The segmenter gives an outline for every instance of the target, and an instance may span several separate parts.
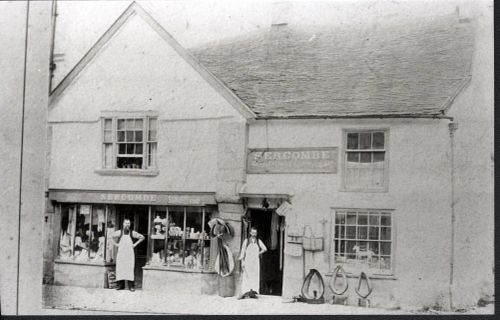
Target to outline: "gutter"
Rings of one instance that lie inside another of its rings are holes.
[[[442,114],[424,114],[409,113],[405,114],[363,114],[355,115],[357,114],[347,115],[290,115],[272,116],[274,115],[266,116],[259,116],[258,114],[256,120],[281,120],[304,119],[353,119],[374,118],[385,119],[389,118],[406,119],[447,119],[453,122],[453,117]]]
[[[454,258],[455,242],[454,244],[455,236],[455,181],[454,158],[454,149],[455,145],[454,136],[455,132],[458,128],[458,123],[454,122],[450,122],[448,125],[450,138],[450,164],[451,168],[450,172],[451,186],[451,218],[450,216],[451,224],[451,234],[450,255],[450,259],[449,288],[449,307],[452,312],[454,310],[453,297],[454,275]]]

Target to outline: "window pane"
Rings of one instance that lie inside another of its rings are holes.
[[[134,132],[132,131],[126,131],[126,141],[128,142],[132,142],[134,141],[134,137],[133,136]]]
[[[354,225],[356,224],[356,213],[354,212],[348,212],[347,215],[347,224]]]
[[[373,155],[373,162],[383,162],[385,157],[385,152],[374,152]]]
[[[118,157],[117,162],[117,166],[118,168],[131,169],[141,169],[142,167],[142,157]]]
[[[88,261],[89,257],[90,233],[90,206],[88,205],[77,205],[76,228],[74,246],[74,255],[76,261]]]
[[[141,119],[136,119],[135,122],[135,129],[138,130],[142,130],[143,128],[143,120]]]
[[[391,219],[390,215],[382,215],[381,218],[381,225],[386,226],[390,226],[391,224]]]
[[[105,223],[105,217],[104,206],[92,205],[92,221],[90,243],[89,247],[90,249],[90,258],[96,261],[104,261],[104,247]]]
[[[360,227],[362,226],[358,227],[358,239],[367,239],[368,235],[368,231],[366,226]]]
[[[363,163],[371,163],[371,157],[372,153],[370,152],[361,152],[360,155],[360,162]]]
[[[343,212],[340,212],[336,213],[336,224],[345,224],[345,213]]]
[[[355,239],[356,237],[356,227],[354,226],[348,226],[346,232],[346,238],[349,239]]]
[[[105,119],[104,122],[104,129],[107,130],[111,130],[112,128],[112,119]]]
[[[391,228],[389,227],[381,227],[380,231],[381,233],[381,240],[391,240]]]
[[[390,255],[391,253],[391,243],[389,242],[381,242],[380,251],[381,249],[381,255]]]
[[[349,255],[349,253],[354,254],[355,252],[354,248],[356,245],[356,241],[346,241],[346,251]]]
[[[358,133],[348,133],[347,136],[347,149],[358,149]]]
[[[149,134],[149,141],[156,141],[157,137],[156,136],[156,131],[151,131],[150,129]]]
[[[370,149],[371,147],[371,133],[369,132],[363,132],[365,133],[360,133],[360,149]]]
[[[142,154],[143,152],[143,145],[141,144],[135,144],[135,154]]]
[[[379,243],[374,241],[373,242],[369,242],[369,250],[370,250],[375,254],[379,254]]]
[[[350,162],[355,162],[355,163],[359,162],[359,152],[348,152],[347,155],[347,161]]]
[[[168,230],[167,255],[166,261],[167,265],[178,266],[183,266],[184,250],[183,243],[182,239],[185,233],[184,226],[184,209],[181,207],[169,207]]]
[[[117,138],[119,142],[124,142],[125,140],[125,132],[123,131],[118,131],[117,134]]]
[[[135,131],[135,141],[138,142],[142,142],[143,140],[143,132],[141,131]]]
[[[379,224],[379,215],[376,213],[371,213],[369,217],[369,224],[372,226],[378,226]]]
[[[134,154],[134,144],[126,144],[126,153],[129,154]]]
[[[73,207],[71,206],[63,205],[61,208],[61,232],[59,240],[59,258],[64,260],[71,259],[73,249],[71,245],[71,236],[74,232],[75,224]]]
[[[104,142],[112,142],[112,131],[106,130],[104,132]]]
[[[119,119],[118,122],[118,130],[124,130],[125,128],[125,120],[121,119]]]
[[[104,168],[109,169],[113,168],[113,145],[111,144],[105,144],[104,147]]]
[[[119,144],[119,154],[126,154],[126,144]]]
[[[384,147],[384,132],[374,132],[373,135],[373,149],[383,149]]]
[[[155,118],[149,118],[149,129],[152,130],[157,130],[157,119]]]
[[[365,214],[360,214],[362,213],[358,214],[358,220],[357,224],[360,225],[367,225],[368,219],[367,215]]]
[[[390,269],[391,267],[391,261],[390,256],[384,256],[386,257],[381,257],[380,262],[380,268],[383,269]]]
[[[378,240],[379,238],[379,227],[371,227],[370,225],[369,230],[369,239],[372,240]]]
[[[156,143],[149,143],[148,146],[149,147],[148,154],[148,167],[156,167]]]
[[[133,130],[134,128],[134,119],[126,119],[126,129],[129,130]]]

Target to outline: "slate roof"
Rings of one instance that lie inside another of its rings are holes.
[[[473,49],[473,23],[467,20],[459,22],[457,16],[443,16],[419,21],[359,27],[312,27],[274,26],[264,31],[242,38],[237,38],[225,43],[213,44],[191,50],[194,56],[255,112],[258,118],[332,117],[409,116],[442,116],[449,104],[468,82]]]

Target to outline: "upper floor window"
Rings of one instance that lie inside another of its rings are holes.
[[[387,162],[387,130],[346,130],[344,136],[344,148],[345,152],[344,159],[344,177],[343,181],[345,190],[367,190],[382,191],[387,190],[387,175],[388,171]]]
[[[156,169],[157,140],[157,117],[145,116],[143,117],[104,117],[102,120],[103,136],[102,134],[103,148],[103,160],[102,164],[104,169]]]

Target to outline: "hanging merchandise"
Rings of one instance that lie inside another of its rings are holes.
[[[222,277],[218,277],[218,290],[219,296],[226,297],[233,296],[235,288],[234,282],[234,278],[230,276],[234,270],[235,263],[233,255],[228,245],[224,242],[223,237],[226,235],[232,236],[234,233],[229,223],[219,218],[213,218],[207,223],[210,227],[210,236],[216,238],[216,241],[210,241],[217,243],[217,254],[215,260],[214,267],[215,271]]]
[[[373,289],[369,278],[366,274],[365,272],[361,272],[358,281],[358,285],[355,289],[355,291],[361,298],[365,299],[372,293]],[[367,293],[365,294],[361,294],[361,292],[360,292],[363,279],[365,281],[367,289]]]
[[[279,223],[279,215],[274,211],[272,212],[271,223],[271,250],[276,250],[276,249],[278,245],[278,241]]]
[[[312,228],[308,225],[307,224],[304,228],[303,241],[303,246],[304,250],[311,251],[322,251],[323,249],[323,237],[314,237],[312,230]]]
[[[324,282],[322,277],[318,270],[314,269],[310,269],[309,273],[306,277],[303,283],[301,291],[302,297],[305,298],[305,302],[311,304],[320,304],[324,303]],[[311,284],[314,277],[316,277],[318,281],[318,287],[313,289],[313,295],[310,294],[310,288]]]
[[[292,243],[290,242],[286,244],[284,251],[286,255],[298,257],[302,256],[303,250],[303,248],[301,244],[299,243]]]
[[[340,295],[344,294],[347,290],[348,289],[348,285],[347,276],[345,271],[341,265],[338,265],[334,270],[332,277],[329,283],[329,286],[332,291],[335,295]],[[343,281],[343,286],[339,289],[336,288],[336,282],[338,277],[342,277]]]
[[[288,201],[284,201],[276,210],[276,213],[281,216],[285,216],[291,211],[293,207],[292,206]]]

